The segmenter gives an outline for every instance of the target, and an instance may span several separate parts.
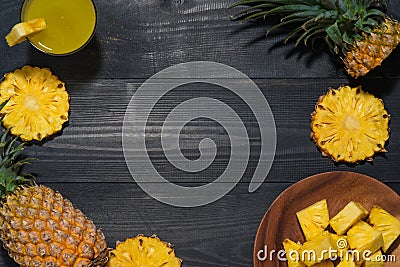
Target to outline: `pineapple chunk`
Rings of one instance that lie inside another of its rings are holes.
[[[379,250],[377,251],[369,257],[369,260],[365,260],[363,264],[362,263],[362,267],[384,267],[384,262],[382,259],[382,254],[381,250]]]
[[[301,245],[297,243],[296,243],[289,239],[285,239],[282,244],[286,253],[287,263],[288,263],[288,267],[305,267],[305,264],[300,261],[299,253],[298,252],[301,247]]]
[[[355,262],[352,255],[350,254],[346,254],[342,259],[340,263],[336,266],[339,267],[359,267],[360,265]]]
[[[314,237],[322,234],[329,223],[329,215],[327,203],[326,199],[322,199],[324,200],[319,201],[308,207],[296,213],[299,222],[306,240],[310,240]]]
[[[369,251],[372,253],[376,252],[380,248],[382,247],[384,243],[382,234],[378,231],[371,227],[370,225],[363,221],[360,221],[352,227],[347,233],[348,241],[350,248],[357,251],[361,257],[365,251]]]
[[[331,233],[330,232],[331,241],[334,249],[338,252],[337,255],[337,256],[342,258],[348,250],[349,248],[347,238],[347,236],[341,236]]]
[[[339,235],[341,235],[345,234],[347,230],[359,221],[363,219],[368,215],[368,211],[360,204],[352,201],[347,204],[339,213],[330,220],[330,224],[335,232]]]
[[[6,39],[7,42],[10,47],[23,42],[27,39],[26,38],[43,30],[46,28],[46,24],[44,19],[42,18],[38,18],[16,24],[11,30],[9,34],[7,34]]]
[[[299,251],[300,258],[308,267],[313,265],[329,259],[331,253],[333,249],[330,236],[328,232],[325,232],[320,235],[315,237],[311,240],[304,243]]]
[[[334,265],[332,261],[330,260],[326,260],[324,261],[323,261],[314,265],[311,266],[313,267],[334,267]]]
[[[395,217],[385,210],[378,206],[374,206],[371,211],[369,218],[369,222],[373,227],[376,230],[382,233],[383,237],[384,243],[382,248],[385,253],[396,239],[397,239],[400,234],[400,221]]]

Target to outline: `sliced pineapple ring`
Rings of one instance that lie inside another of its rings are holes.
[[[44,19],[42,18],[36,18],[38,19],[34,19],[16,24],[11,30],[9,34],[6,36],[6,40],[9,46],[11,47],[17,44],[24,42],[27,38],[28,37],[41,31],[45,29],[46,28],[46,24]]]
[[[400,221],[395,217],[385,210],[378,206],[374,206],[371,211],[369,218],[369,222],[373,227],[376,230],[382,233],[384,241],[384,244],[382,248],[385,253],[392,244],[398,237],[400,234]]]
[[[170,244],[162,241],[156,236],[147,237],[139,235],[135,238],[127,239],[126,241],[118,244],[116,248],[110,252],[109,261],[106,267],[142,267],[146,266],[159,267],[181,267],[181,259],[177,258],[173,249]]]
[[[338,89],[330,89],[328,93],[320,98],[312,115],[312,119],[311,126],[312,130],[311,137],[321,151],[323,155],[328,157],[337,162],[341,162],[354,163],[365,160],[371,160],[375,153],[380,152],[386,152],[384,146],[389,137],[389,121],[390,117],[384,107],[383,101],[364,91],[360,87],[354,88],[347,86],[343,86]]]
[[[4,81],[0,83],[0,102],[9,100],[6,106],[2,109],[0,114],[3,115],[3,123],[4,127],[9,128],[12,134],[18,136],[24,141],[41,140],[61,130],[63,123],[68,120],[69,106],[69,96],[65,88],[65,84],[52,74],[50,70],[45,68],[41,69],[37,67],[25,66],[21,69],[17,69],[15,72],[6,74]]]

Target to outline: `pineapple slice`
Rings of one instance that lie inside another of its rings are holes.
[[[382,254],[381,250],[379,250],[377,251],[369,257],[369,260],[365,260],[362,265],[362,267],[384,267],[384,262],[382,259]]]
[[[313,265],[329,259],[331,253],[333,249],[333,247],[330,236],[328,232],[325,232],[320,235],[315,237],[311,240],[304,243],[301,247],[299,251],[300,258],[308,267]]]
[[[323,155],[328,157],[337,162],[341,162],[354,163],[365,160],[371,161],[375,153],[380,152],[386,152],[384,146],[389,137],[389,121],[390,117],[384,107],[383,101],[364,91],[360,87],[354,88],[347,86],[343,86],[338,89],[330,89],[328,93],[320,98],[312,115],[312,119],[311,126],[312,130],[311,137],[321,151]]]
[[[381,233],[370,226],[370,225],[363,221],[359,221],[359,222],[349,229],[347,234],[348,240],[349,245],[352,250],[356,250],[361,255],[367,250],[373,253],[383,246],[384,242],[383,237]]]
[[[314,265],[311,266],[313,267],[334,267],[334,265],[332,261],[330,260],[326,260],[324,261],[323,261]]]
[[[323,233],[329,223],[329,215],[327,203],[326,199],[322,199],[324,200],[319,201],[308,207],[296,213],[299,222],[306,240],[310,240],[314,237],[319,235]]]
[[[382,233],[384,242],[384,244],[382,248],[385,253],[392,244],[398,237],[400,234],[400,221],[395,217],[385,210],[378,206],[374,206],[371,211],[368,221],[372,225],[374,229]]]
[[[301,245],[289,239],[285,239],[282,244],[286,253],[287,263],[288,263],[288,267],[305,267],[305,264],[300,261],[300,257],[298,252],[301,247]]]
[[[330,224],[333,229],[338,235],[342,235],[345,234],[348,229],[354,225],[354,224],[363,219],[368,215],[368,211],[360,204],[352,201],[347,204],[339,213],[330,220]]]
[[[117,244],[117,248],[110,252],[109,260],[106,266],[109,267],[145,267],[143,266],[154,267],[162,266],[169,267],[180,267],[182,260],[176,257],[174,250],[170,244],[162,241],[157,236],[146,237],[139,234],[137,237],[128,239],[124,242]]]
[[[24,66],[22,69],[18,69],[12,73],[6,74],[4,81],[0,83],[0,102],[8,100],[7,104],[1,111],[1,115],[4,115],[2,122],[4,126],[9,129],[13,135],[18,136],[25,141],[37,140],[39,141],[61,130],[64,123],[68,120],[69,106],[69,96],[65,88],[65,84],[52,74],[49,69],[28,66]]]
[[[38,18],[16,24],[11,30],[9,34],[7,34],[6,39],[7,42],[10,47],[23,42],[27,39],[27,37],[31,36],[45,29],[46,28],[46,24],[44,19],[42,18]]]

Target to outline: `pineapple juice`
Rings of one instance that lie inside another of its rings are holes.
[[[46,22],[46,29],[28,38],[33,46],[46,53],[56,55],[63,55],[70,54],[77,51],[89,42],[94,33],[96,24],[96,12],[94,4],[91,0],[25,0],[22,8],[21,17],[22,21],[38,18],[44,18]]]

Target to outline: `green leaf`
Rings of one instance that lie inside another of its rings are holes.
[[[292,24],[290,23],[294,23],[305,20],[302,18],[296,18],[298,19],[294,19],[286,21],[280,23],[275,25],[269,29],[266,33],[266,36],[268,36],[272,31],[285,25]]]
[[[337,45],[341,45],[342,43],[342,39],[340,31],[337,23],[335,23],[327,28],[326,31],[330,39]]]
[[[353,40],[348,36],[347,32],[344,32],[342,36],[343,43],[344,42],[347,44],[351,45],[353,44]]]

